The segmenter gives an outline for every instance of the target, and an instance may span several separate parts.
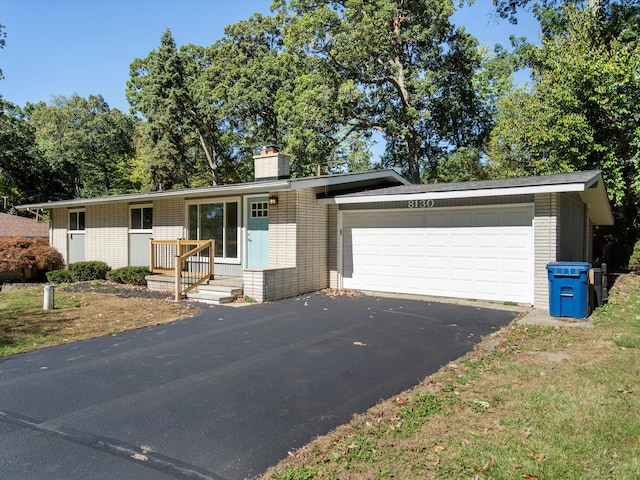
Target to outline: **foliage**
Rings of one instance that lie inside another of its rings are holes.
[[[476,40],[463,30],[454,28],[448,20],[454,9],[453,1],[429,0],[403,2],[392,0],[347,1],[343,2],[323,0],[306,1],[298,0],[280,0],[274,3],[281,16],[288,15],[285,36],[287,48],[292,54],[312,59],[314,80],[310,85],[317,90],[324,85],[330,97],[319,95],[316,102],[326,100],[327,108],[336,108],[347,135],[380,132],[387,142],[385,165],[398,167],[415,183],[421,182],[421,169],[426,159],[435,162],[447,147],[476,146],[484,131],[480,101],[473,88],[474,72],[481,66]]]
[[[175,40],[168,28],[161,36],[159,48],[151,52],[147,58],[135,60],[131,66],[131,79],[128,83],[127,96],[131,105],[131,113],[138,113],[144,117],[145,121],[139,124],[137,143],[144,159],[145,183],[144,188],[154,190],[159,190],[188,187],[188,168],[186,139],[182,131],[185,121],[185,108],[188,102],[183,61],[177,50]]]
[[[534,82],[531,90],[517,89],[500,101],[495,127],[488,148],[493,176],[534,175],[594,169],[602,170],[609,196],[614,205],[615,229],[599,229],[598,243],[620,244],[628,248],[640,234],[640,130],[637,123],[640,110],[640,23],[632,19],[637,16],[637,9],[617,9],[596,14],[592,10],[562,6],[557,9],[537,10],[543,28],[542,46],[522,45],[519,52],[524,62],[531,68]],[[611,258],[614,264],[622,264],[621,259]]]
[[[146,284],[146,276],[150,274],[148,267],[136,266],[127,266],[129,267],[124,267],[107,272],[106,277],[107,280],[118,283],[145,286]]]
[[[21,271],[23,280],[26,278],[26,269],[30,268],[35,269],[44,270],[58,267],[64,263],[61,254],[54,248],[50,246],[46,240],[40,239],[31,239],[13,236],[0,238],[0,272],[4,272]]]
[[[21,108],[0,98],[0,145],[2,145],[2,155],[0,155],[0,191],[10,199],[10,204],[16,204],[61,199],[60,193],[63,189],[61,180],[53,171],[37,150],[35,143],[35,129],[30,119]]]
[[[58,270],[53,270],[46,273],[46,278],[49,283],[59,284],[64,283],[69,283],[73,282],[72,276],[69,270],[65,269]]]
[[[6,40],[5,41],[6,37],[5,25],[0,24],[0,49],[4,48]],[[3,72],[2,74],[2,69],[0,69],[0,80],[4,79]]]
[[[98,280],[104,280],[110,268],[105,262],[99,261],[83,261],[69,264],[68,269],[72,279],[75,282]]]
[[[116,109],[111,109],[100,95],[91,95],[86,99],[76,94],[70,97],[58,96],[48,105],[43,102],[28,106],[27,110],[31,124],[35,130],[35,145],[50,169],[61,184],[65,198],[102,196],[117,193],[127,193],[132,187],[127,171],[127,161],[133,153],[132,139],[134,120]]]
[[[635,243],[628,265],[628,268],[636,273],[640,273],[640,240]]]

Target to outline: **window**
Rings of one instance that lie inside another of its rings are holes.
[[[251,218],[268,218],[269,214],[268,207],[268,202],[252,202],[251,205],[251,213],[250,211]]]
[[[151,230],[153,225],[153,211],[152,207],[131,207],[131,219],[130,228],[133,230]]]
[[[85,231],[85,211],[71,211],[69,214],[69,230],[76,231]]]
[[[219,201],[221,202],[193,204],[188,206],[188,238],[194,240],[206,240],[211,239],[215,241],[215,257],[222,259],[238,259],[239,229],[239,210],[237,201]]]

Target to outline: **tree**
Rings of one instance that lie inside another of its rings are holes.
[[[598,13],[603,9],[607,9],[617,3],[629,5],[638,3],[634,0],[542,0],[534,0],[533,7],[538,14],[542,11],[549,11],[557,7],[570,6],[585,6],[593,12]],[[528,7],[532,2],[532,0],[493,0],[493,3],[499,16],[507,19],[513,23],[517,23],[517,14],[518,10]]]
[[[64,189],[62,181],[40,154],[35,147],[35,129],[29,118],[20,107],[0,98],[0,144],[3,148],[0,152],[0,192],[9,199],[10,204],[15,204],[53,200],[64,198]]]
[[[0,25],[0,49],[4,48],[6,40],[6,35],[5,26],[1,24]],[[3,73],[1,68],[0,71],[0,80],[4,78]]]
[[[188,186],[189,168],[187,149],[183,127],[185,123],[185,110],[187,102],[187,95],[183,62],[178,52],[171,32],[168,28],[162,35],[159,49],[151,52],[147,58],[134,60],[130,68],[131,74],[127,92],[132,114],[140,114],[144,120],[138,124],[138,148],[141,152],[145,162],[146,182],[145,188],[161,190]]]
[[[6,272],[21,271],[23,282],[26,278],[26,270],[30,269],[49,270],[58,268],[63,265],[63,259],[61,254],[54,248],[50,246],[46,240],[40,239],[29,239],[22,237],[5,237],[0,239],[0,273]]]
[[[294,113],[295,85],[301,75],[299,61],[285,51],[281,27],[277,18],[255,14],[248,19],[226,27],[224,37],[212,46],[216,60],[215,64],[209,72],[212,83],[212,88],[220,102],[221,113],[224,118],[227,131],[236,147],[237,156],[236,165],[251,165],[251,156],[262,145],[275,144],[292,155],[292,172],[294,176],[304,170],[305,158],[315,144],[298,142],[299,136],[295,132],[303,129],[301,124],[296,127],[292,117]]]
[[[193,167],[189,180],[189,185],[193,187],[208,185],[218,185],[220,178],[219,166],[227,144],[224,132],[224,122],[220,114],[220,100],[216,96],[216,89],[210,84],[210,71],[215,60],[210,48],[206,48],[193,45],[188,45],[179,51],[183,61],[185,75],[184,78],[186,91],[184,119],[185,133],[187,137],[185,141],[193,159]],[[227,179],[223,178],[222,183]]]
[[[455,29],[448,20],[454,11],[453,1],[425,0],[410,2],[398,0],[337,1],[321,0],[280,0],[274,3],[281,15],[290,15],[285,38],[292,53],[323,60],[314,64],[314,71],[337,84],[337,99],[330,98],[331,105],[336,105],[348,135],[380,131],[387,143],[386,165],[399,166],[416,184],[420,182],[425,158],[433,163],[446,151],[464,146],[474,146],[481,137],[478,130],[482,130],[476,96],[472,87],[473,76],[480,63],[475,40],[462,29]]]
[[[86,99],[76,94],[70,97],[56,96],[50,105],[42,103],[28,106],[27,110],[31,122],[35,129],[35,141],[37,148],[52,170],[65,180],[65,193],[67,197],[90,197],[118,193],[124,193],[130,189],[126,173],[127,161],[133,152],[132,138],[133,130],[133,119],[116,109],[112,110],[100,95],[91,95]]]
[[[594,11],[590,8],[560,7],[550,15],[540,17],[546,34],[542,36],[542,47],[528,46],[521,53],[531,69],[534,82],[531,90],[516,90],[502,101],[489,147],[492,165],[504,173],[521,174],[536,174],[591,169],[602,169],[609,194],[615,205],[616,230],[610,233],[623,245],[632,245],[640,232],[639,197],[640,130],[637,120],[640,116],[640,28],[634,27],[636,18],[634,9],[627,10],[628,20],[616,6],[617,15],[612,16],[610,11]],[[614,25],[608,22],[607,18],[615,18]]]

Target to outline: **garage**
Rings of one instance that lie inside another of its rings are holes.
[[[533,303],[533,205],[527,204],[511,206],[464,208],[430,208],[420,209],[347,212],[343,212],[342,279],[344,288],[366,290],[524,303]]]
[[[613,216],[601,171],[586,171],[550,175],[464,182],[405,185],[355,192],[319,195],[320,200],[335,206],[336,287],[363,291],[396,293],[526,304],[545,309],[549,306],[547,263],[560,261],[597,262],[593,250],[593,235],[595,227],[613,225]]]

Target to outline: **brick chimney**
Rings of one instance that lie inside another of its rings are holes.
[[[264,145],[259,155],[254,156],[254,175],[255,181],[261,181],[283,179],[289,178],[290,174],[290,169],[289,164],[290,156],[280,153],[278,147],[274,145]]]

